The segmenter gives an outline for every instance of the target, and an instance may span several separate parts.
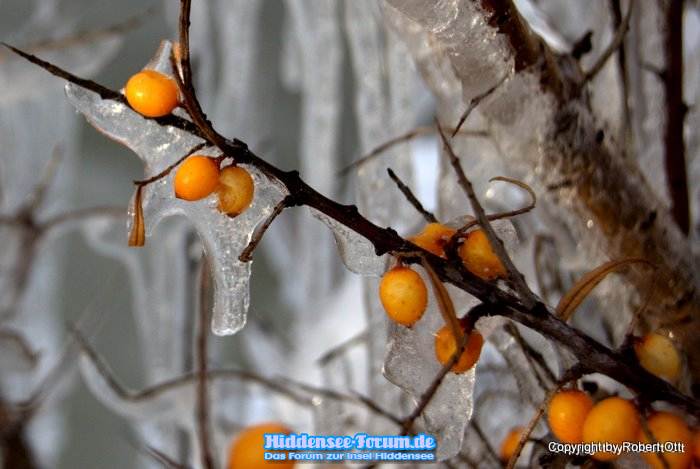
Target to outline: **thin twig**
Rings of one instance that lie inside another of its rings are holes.
[[[441,127],[439,121],[435,121],[451,164],[458,178],[458,182],[466,194],[470,202],[476,217],[479,223],[487,237],[492,248],[511,276],[514,287],[526,307],[532,309],[538,301],[527,285],[522,274],[518,271],[504,247],[502,241],[498,238],[485,213],[475,193],[472,185],[466,176],[461,166],[459,159],[454,152]]]
[[[92,91],[99,95],[102,99],[115,101],[128,106],[126,99],[121,93],[110,89],[91,80],[79,77],[37,57],[4,42],[0,42],[15,53],[52,74],[82,88]],[[155,121],[162,125],[175,127],[190,133],[201,138],[205,138],[205,136],[198,127],[189,121],[173,114],[170,114],[166,116],[155,118],[142,117],[145,119],[150,119]]]
[[[499,458],[496,452],[489,442],[476,419],[472,419],[471,423],[471,427],[475,432],[486,448],[487,452],[495,461],[499,461]]]
[[[166,176],[186,159],[193,154],[206,146],[206,143],[202,143],[195,146],[188,151],[188,153],[183,156],[173,163],[157,174],[149,178],[142,180],[134,180],[133,183],[138,186],[145,186],[161,179]]]
[[[428,223],[437,223],[437,218],[430,212],[426,210],[411,190],[394,172],[391,168],[387,168],[387,171],[390,177],[409,202],[423,217]]]
[[[490,314],[489,308],[485,303],[481,303],[470,310],[462,322],[464,330],[463,336],[458,343],[455,351],[448,361],[444,364],[440,370],[431,382],[430,386],[425,390],[413,412],[403,420],[400,436],[405,436],[411,429],[415,421],[423,412],[432,400],[445,377],[450,371],[453,365],[456,364],[464,351],[471,333],[475,324],[480,317]]]
[[[684,139],[685,121],[687,110],[683,95],[684,85],[683,67],[684,63],[683,38],[683,16],[684,2],[680,0],[671,0],[666,4],[665,45],[666,68],[663,75],[666,103],[666,118],[664,138],[664,155],[665,167],[673,217],[680,230],[687,236],[690,228],[690,216],[688,183],[686,163],[686,151]]]
[[[20,46],[23,50],[35,53],[46,50],[54,50],[72,47],[77,45],[93,43],[104,38],[116,36],[135,28],[154,16],[156,9],[154,3],[143,12],[128,18],[118,23],[101,28],[94,29],[86,31],[82,31],[62,37],[42,40],[23,44]],[[0,64],[5,59],[0,51]]]
[[[473,110],[480,104],[482,100],[491,95],[501,84],[505,82],[509,75],[504,75],[495,85],[483,93],[477,96],[471,100],[466,109],[460,118],[457,124],[451,134],[452,139],[459,132],[462,126]]]
[[[204,113],[197,98],[196,92],[193,81],[193,75],[191,67],[189,33],[190,20],[191,0],[181,0],[180,7],[179,28],[180,50],[180,56],[178,61],[174,55],[171,55],[171,62],[174,73],[173,74],[182,93],[185,107],[193,122],[197,127],[205,136],[207,140],[217,147],[223,150],[226,146],[225,139],[215,131],[211,124]],[[181,70],[182,76],[177,72]]]
[[[24,205],[19,212],[28,215],[34,214],[41,205],[51,184],[56,176],[61,161],[63,157],[63,151],[62,147],[58,146],[54,148],[53,153],[44,167],[39,181],[25,201]]]
[[[552,399],[562,386],[573,379],[577,378],[580,374],[577,369],[564,374],[564,378],[556,384],[554,388],[549,391],[544,399],[537,409],[528,425],[524,430],[513,454],[506,465],[506,469],[512,469],[521,453],[532,432],[549,405]]]
[[[593,79],[600,72],[612,55],[614,53],[620,48],[628,31],[634,4],[634,0],[629,0],[628,10],[621,24],[617,29],[611,42],[602,54],[590,69],[585,73],[581,84],[584,85]]]
[[[250,262],[252,258],[252,253],[257,247],[269,227],[276,218],[279,215],[287,208],[294,205],[294,200],[293,196],[288,195],[274,207],[272,212],[256,232],[251,240],[246,247],[241,253],[238,258],[239,261],[244,262]]]
[[[391,139],[383,143],[376,147],[367,154],[346,166],[338,172],[338,176],[345,176],[352,170],[356,169],[373,159],[394,146],[411,140],[417,137],[434,134],[437,130],[435,126],[431,125],[417,128],[406,133]],[[461,130],[459,134],[465,136],[488,138],[490,134],[485,130]]]
[[[199,299],[196,355],[197,365],[197,385],[196,389],[197,401],[196,407],[197,423],[197,432],[199,439],[202,467],[212,469],[216,466],[211,448],[209,412],[207,361],[208,350],[209,316],[210,306],[209,302],[210,282],[209,264],[204,256],[201,268],[200,277]]]

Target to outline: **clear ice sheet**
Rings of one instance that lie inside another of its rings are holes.
[[[381,276],[385,271],[389,255],[377,256],[374,247],[371,242],[351,229],[315,209],[310,209],[313,216],[323,222],[331,231],[336,241],[338,251],[346,267],[352,272],[362,275],[368,275]]]
[[[190,220],[201,239],[210,264],[215,290],[212,324],[212,331],[218,335],[232,335],[244,326],[249,303],[249,281],[252,264],[240,262],[238,256],[250,241],[255,228],[271,214],[275,206],[285,195],[277,185],[271,184],[263,174],[251,167],[246,167],[254,178],[256,185],[255,197],[249,209],[237,217],[231,218],[217,211],[215,194],[202,201],[186,202],[175,198],[172,188],[175,170],[166,177],[145,187],[143,193],[143,211],[148,242],[159,242],[149,236],[155,227],[163,218],[173,215],[183,215]],[[68,84],[65,91],[69,99],[79,111],[83,113],[91,124],[106,135],[132,149],[145,164],[145,178],[154,176],[202,142],[199,138],[173,127],[164,127],[137,114],[124,104],[109,100],[103,100],[97,94],[72,84]],[[170,75],[169,55],[172,45],[165,40],[149,67]],[[197,153],[219,156],[215,150],[205,149]],[[130,215],[134,212],[132,200]]]

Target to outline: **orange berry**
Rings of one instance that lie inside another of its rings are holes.
[[[247,209],[254,197],[254,181],[248,171],[241,167],[237,166],[227,166],[221,170],[217,186],[215,190],[219,200],[219,210],[229,215],[234,216],[238,215]]]
[[[146,117],[160,117],[171,113],[178,103],[179,95],[178,87],[174,79],[160,72],[154,70],[144,69],[131,77],[128,81],[125,87],[125,92],[126,98],[130,106],[137,112]]]
[[[445,257],[445,247],[457,230],[438,223],[430,223],[418,234],[412,237],[408,238],[409,241],[427,251],[437,256]]]
[[[680,365],[679,355],[673,343],[667,338],[658,334],[648,334],[634,342],[634,349],[640,364],[644,369],[657,376],[665,376],[674,380],[678,373]]]
[[[658,412],[653,415],[647,420],[647,424],[651,433],[658,443],[671,442],[683,443],[684,447],[684,452],[672,452],[666,451],[662,453],[668,465],[669,469],[684,469],[690,466],[693,458],[692,449],[693,440],[692,433],[681,418],[669,412]],[[654,452],[646,452],[641,454],[649,465],[656,469],[664,468],[664,465],[658,455]],[[639,434],[639,441],[645,443],[652,443],[641,428]]]
[[[288,434],[292,432],[289,429],[278,423],[264,423],[245,428],[239,432],[235,439],[229,447],[227,469],[263,469],[267,468],[288,469],[292,469],[295,465],[294,461],[286,460],[264,460],[264,453],[269,450],[264,450],[265,439],[263,434],[276,434],[281,433]],[[285,451],[269,451],[278,454],[285,454]]]
[[[458,373],[466,372],[474,366],[479,358],[484,341],[482,335],[474,329],[469,335],[466,345],[458,361],[452,366],[451,371]],[[438,360],[444,366],[456,352],[458,345],[450,328],[446,325],[435,334],[435,353]]]
[[[512,429],[504,439],[501,445],[500,452],[500,457],[501,461],[505,463],[509,461],[514,453],[520,440],[524,431],[523,427],[517,427]]]
[[[624,441],[636,441],[640,427],[638,411],[635,406],[629,400],[618,397],[611,397],[601,401],[590,410],[583,423],[582,436],[584,443],[605,442],[620,444]],[[620,456],[612,452],[598,452],[593,455],[594,460],[611,461],[616,459]]]
[[[395,267],[386,273],[380,282],[379,293],[381,302],[386,312],[395,322],[409,327],[415,323],[421,318],[427,307],[428,293],[427,288],[419,274],[407,267]]]
[[[572,389],[559,392],[555,394],[550,403],[548,413],[548,421],[551,429],[554,434],[561,442],[574,444],[582,442],[582,433],[583,423],[588,413],[594,406],[592,399],[584,392]]]
[[[176,197],[189,201],[194,201],[202,199],[208,196],[214,191],[217,186],[219,178],[219,168],[218,163],[215,159],[202,155],[196,155],[188,158],[181,164],[176,173],[174,180],[174,188]]]
[[[695,431],[693,441],[693,451],[695,462],[696,465],[700,466],[700,429],[699,429]]]
[[[458,254],[462,259],[465,268],[477,276],[488,281],[501,277],[506,277],[507,273],[500,260],[492,249],[486,236],[483,230],[479,229],[469,233],[458,250]]]

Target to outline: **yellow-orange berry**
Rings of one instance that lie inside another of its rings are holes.
[[[479,358],[484,341],[482,336],[477,330],[472,330],[468,337],[464,350],[456,363],[451,367],[451,371],[458,373],[466,372],[475,365]],[[450,328],[446,325],[436,333],[434,346],[436,357],[441,364],[445,365],[457,351],[458,344]]]
[[[396,322],[406,326],[411,326],[421,318],[427,307],[428,293],[426,285],[418,273],[406,267],[395,267],[386,273],[380,282],[379,294],[381,302],[388,316]]]
[[[601,401],[590,410],[583,423],[582,436],[584,444],[596,442],[602,443],[607,442],[620,445],[623,441],[636,441],[640,427],[638,411],[630,401],[619,397],[611,397]],[[621,456],[613,452],[596,452],[592,457],[602,461],[612,461]]]
[[[695,431],[693,439],[693,447],[694,463],[699,466],[700,466],[700,429],[699,429]]]
[[[693,458],[692,448],[693,440],[691,432],[685,423],[680,417],[668,412],[658,412],[651,416],[647,421],[648,428],[658,443],[673,442],[684,444],[684,451],[679,450],[674,452],[666,451],[662,453],[668,465],[669,469],[684,469],[689,467]],[[655,469],[659,469],[665,467],[658,455],[654,452],[646,452],[641,454],[649,465]],[[651,441],[646,435],[644,431],[640,429],[639,436],[639,441],[646,443],[651,443]]]
[[[461,258],[466,269],[484,280],[493,280],[500,277],[506,277],[507,273],[500,260],[492,249],[486,236],[482,229],[469,232],[457,252]]]
[[[445,247],[457,230],[438,223],[429,223],[422,231],[416,235],[408,238],[409,241],[416,245],[437,256],[445,257]]]
[[[247,209],[253,200],[255,187],[254,180],[248,171],[241,167],[237,166],[227,166],[221,170],[219,178],[218,184],[215,190],[219,200],[219,210],[231,216],[238,215]]]
[[[584,392],[572,389],[559,392],[555,394],[550,403],[548,411],[548,421],[551,429],[555,436],[562,442],[575,444],[582,442],[582,433],[583,423],[588,413],[594,406],[592,399]]]
[[[651,373],[657,376],[665,376],[673,380],[677,375],[679,370],[680,364],[679,354],[672,342],[667,338],[658,334],[648,334],[634,342],[634,350],[641,366]]]
[[[517,427],[512,429],[504,439],[501,445],[499,454],[501,461],[505,463],[509,461],[514,453],[521,438],[524,430],[522,427]]]
[[[128,81],[125,87],[125,93],[127,101],[132,108],[139,113],[147,117],[160,117],[169,114],[177,106],[179,97],[179,91],[175,80],[168,76],[160,72],[154,70],[144,69],[131,77]]]
[[[176,197],[190,201],[194,201],[202,199],[210,195],[216,189],[219,179],[219,166],[216,160],[207,156],[201,155],[196,155],[188,158],[181,164],[176,173],[174,180],[174,188]]]
[[[264,449],[265,439],[264,434],[277,434],[281,433],[288,434],[292,432],[289,429],[278,423],[262,423],[244,429],[240,431],[229,447],[227,469],[264,469],[269,468],[288,469],[292,469],[295,465],[294,461],[287,460],[286,452],[282,451],[273,451]],[[264,454],[267,451],[285,457],[285,460],[264,460]]]

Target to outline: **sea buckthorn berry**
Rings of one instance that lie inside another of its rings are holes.
[[[588,413],[594,406],[592,399],[584,392],[572,389],[559,392],[555,394],[550,403],[548,411],[548,421],[551,429],[554,434],[561,442],[574,444],[582,442],[582,433],[583,423]]]
[[[648,334],[634,342],[634,349],[641,366],[651,373],[657,376],[664,376],[674,380],[678,373],[680,365],[679,355],[673,343],[667,338],[658,334]]]
[[[221,170],[217,186],[215,190],[219,200],[219,210],[231,216],[237,216],[248,208],[252,201],[254,196],[254,181],[248,171],[241,167],[237,166],[227,166]]]
[[[407,239],[412,243],[433,254],[445,258],[445,247],[457,230],[438,223],[430,223],[418,234]]]
[[[479,358],[484,341],[482,336],[477,330],[472,330],[467,340],[464,350],[456,363],[451,367],[451,371],[458,373],[466,372],[474,366]],[[435,334],[435,353],[438,360],[444,366],[456,352],[458,345],[450,328],[446,325]]]
[[[462,245],[458,248],[458,253],[461,258],[466,269],[482,279],[489,281],[501,277],[506,277],[507,273],[500,260],[492,249],[486,236],[482,229],[478,229],[467,234]]]
[[[179,93],[178,87],[174,79],[160,72],[154,70],[144,69],[131,77],[128,81],[125,87],[125,92],[126,98],[130,106],[137,112],[146,117],[161,117],[170,114],[174,108],[178,105]]]
[[[292,469],[296,463],[287,459],[283,460],[264,460],[264,453],[269,450],[264,450],[265,439],[263,434],[277,434],[281,433],[288,434],[292,432],[283,425],[276,423],[263,423],[248,427],[240,431],[230,446],[228,452],[228,469],[264,469],[268,468],[287,469]],[[284,451],[269,451],[277,454],[286,455]]]
[[[583,423],[582,435],[584,443],[605,442],[620,444],[624,441],[636,441],[640,427],[639,420],[639,415],[635,405],[628,400],[618,397],[610,397],[599,402],[590,410]],[[593,455],[594,460],[611,461],[621,456],[613,452],[598,452]]]
[[[194,201],[202,199],[214,192],[219,180],[219,166],[217,160],[203,155],[196,155],[188,158],[181,164],[176,173],[174,180],[174,188],[176,197],[189,201]]]
[[[647,421],[648,428],[658,443],[673,442],[682,443],[684,446],[684,451],[673,452],[667,451],[663,452],[664,458],[668,464],[669,469],[677,469],[690,467],[693,457],[693,449],[692,451],[693,439],[692,434],[682,418],[668,412],[659,412],[652,415]],[[641,454],[649,465],[656,469],[664,468],[663,462],[655,452],[646,452]],[[639,437],[639,441],[645,443],[650,443],[652,442],[640,428]]]
[[[381,302],[388,316],[397,323],[410,327],[420,319],[427,308],[428,292],[426,285],[418,273],[406,267],[395,267],[386,273],[380,282],[379,294]]]
[[[523,427],[516,427],[511,430],[504,439],[501,445],[499,454],[501,461],[505,463],[509,461],[514,453],[520,440],[524,431]]]

